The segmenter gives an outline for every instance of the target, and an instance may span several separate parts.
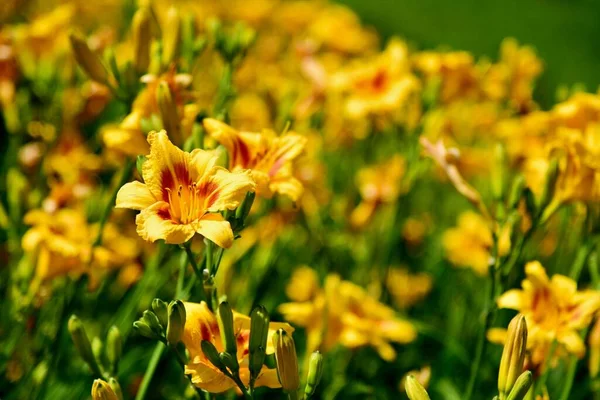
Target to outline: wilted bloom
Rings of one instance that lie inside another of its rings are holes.
[[[319,348],[325,352],[337,344],[352,348],[373,346],[384,360],[391,361],[396,358],[396,352],[390,342],[401,343],[409,343],[415,339],[417,332],[412,324],[397,317],[393,309],[379,302],[360,287],[349,281],[342,281],[338,275],[331,274],[327,277],[323,288],[319,287],[316,273],[308,267],[303,267],[296,270],[287,288],[287,296],[295,302],[281,305],[278,310],[291,322],[307,329],[307,347],[309,352]]]
[[[493,245],[492,233],[490,229],[488,221],[479,214],[472,211],[465,211],[458,217],[458,226],[445,231],[442,239],[446,257],[454,265],[460,267],[470,267],[478,274],[483,276],[487,275],[491,256],[491,252]],[[498,254],[501,256],[506,255],[510,249],[510,231],[503,228],[498,245]]]
[[[600,292],[593,290],[578,291],[576,282],[570,278],[556,273],[550,280],[540,262],[535,261],[527,263],[525,270],[527,277],[522,283],[522,289],[510,289],[497,299],[497,303],[500,308],[510,308],[518,311],[525,316],[529,333],[528,348],[535,353],[536,347],[542,347],[549,346],[555,340],[570,353],[582,358],[585,353],[585,344],[580,336],[579,331],[587,327],[590,323],[593,316],[600,308]],[[536,365],[540,365],[545,360],[536,358],[531,361]]]
[[[360,170],[357,175],[357,183],[361,195],[362,201],[353,211],[350,217],[350,221],[353,226],[358,227],[364,226],[370,219],[378,205],[394,203],[398,198],[402,192],[403,187],[402,182],[406,168],[404,157],[396,155],[389,160],[381,164],[371,167],[367,167]]]
[[[235,387],[235,383],[212,364],[202,352],[201,343],[204,340],[210,341],[218,351],[224,351],[224,345],[221,339],[217,317],[211,312],[205,302],[200,303],[184,303],[186,312],[186,320],[182,340],[190,354],[190,361],[186,366],[185,373],[191,376],[192,383],[198,387],[213,393],[219,393]],[[237,358],[240,368],[239,373],[242,381],[247,387],[250,378],[249,363],[249,340],[251,321],[249,317],[233,312],[234,331],[237,341]],[[274,388],[280,387],[276,370],[264,368],[256,381],[255,386],[266,386]],[[290,334],[294,331],[289,324],[270,322],[269,327],[266,354],[273,354],[272,336],[279,329],[283,329]]]
[[[330,76],[329,88],[334,91],[346,93],[345,111],[350,118],[358,119],[371,115],[388,115],[400,109],[419,92],[420,84],[416,77],[410,73],[408,58],[408,50],[406,44],[398,40],[392,40],[388,45],[385,51],[375,59],[356,66],[350,66],[348,70],[343,70]]]
[[[230,247],[233,241],[233,233],[229,223],[217,211],[234,210],[244,198],[248,191],[254,191],[255,185],[249,173],[245,172],[232,173],[221,167],[215,165],[217,158],[212,152],[197,149],[189,153],[182,151],[171,143],[165,131],[149,133],[150,153],[142,168],[142,173],[145,183],[137,182],[128,183],[119,190],[116,201],[116,208],[128,208],[142,211],[136,216],[137,230],[142,238],[149,241],[163,239],[168,243],[179,244],[189,241],[197,232],[222,247]]]
[[[288,132],[281,136],[277,136],[273,131],[265,130],[259,133],[239,131],[218,120],[208,118],[203,121],[204,126],[208,133],[227,149],[229,156],[229,168],[233,171],[249,169],[256,184],[256,190],[258,195],[269,198],[275,193],[286,195],[295,201],[299,198],[303,190],[302,183],[293,176],[293,162],[302,152],[306,143],[306,138],[293,132]]]

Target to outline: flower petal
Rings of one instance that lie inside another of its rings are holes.
[[[220,393],[230,389],[235,386],[234,382],[220,371],[215,368],[207,362],[199,362],[197,363],[188,363],[185,368],[185,374],[190,375],[192,383],[196,386],[211,393]]]
[[[516,289],[511,289],[513,290],[509,290],[500,296],[497,300],[497,304],[499,308],[505,308],[517,310],[521,310],[524,306],[526,300],[524,296],[524,291]]]
[[[117,194],[115,208],[125,208],[137,210],[141,210],[146,208],[157,202],[157,200],[145,184],[138,181],[134,181],[126,184],[120,188]]]
[[[166,243],[175,244],[180,244],[184,243],[193,237],[195,231],[191,225],[178,224],[170,219],[168,203],[160,201],[147,208],[143,209],[136,219],[137,229],[138,234],[145,240],[153,242],[160,239],[164,239]]]
[[[249,171],[232,173],[223,168],[216,167],[207,181],[201,183],[198,187],[208,187],[210,191],[206,195],[206,207],[209,212],[225,210],[232,210],[238,207],[241,202],[249,191],[255,191],[256,185],[251,176]]]
[[[205,214],[197,223],[196,232],[223,248],[229,248],[232,244],[234,239],[232,230],[229,222],[224,220],[220,214]]]

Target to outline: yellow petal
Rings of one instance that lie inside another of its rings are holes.
[[[168,203],[160,201],[151,206],[142,210],[140,214],[136,217],[137,231],[140,236],[145,240],[153,242],[162,238],[166,243],[173,244],[181,244],[186,242],[193,237],[195,231],[191,225],[185,225],[177,223],[168,218]]]
[[[549,279],[544,268],[539,261],[534,261],[526,263],[525,270],[527,278],[535,288],[545,287],[548,283]]]
[[[557,339],[560,343],[564,344],[568,352],[574,354],[581,359],[585,354],[585,345],[582,339],[576,331],[570,330],[559,335]]]
[[[490,328],[486,333],[487,340],[493,343],[502,345],[505,343],[507,335],[507,330],[503,328]]]
[[[214,151],[208,151],[200,149],[195,149],[190,153],[191,163],[192,167],[196,169],[199,177],[202,177],[210,171],[215,165],[218,159],[218,157]]]
[[[202,340],[212,340],[212,336],[219,336],[217,320],[215,316],[210,310],[205,302],[198,303],[184,302],[184,306],[186,311],[186,321],[182,337],[182,341],[190,353],[190,359],[193,359],[197,356],[202,354],[200,345]]]
[[[229,222],[224,220],[221,214],[207,214],[200,219],[196,224],[196,232],[223,248],[230,248],[234,239],[232,230]]]
[[[186,365],[185,374],[190,375],[192,383],[196,386],[211,393],[220,393],[230,389],[235,386],[234,382],[220,371],[216,369],[208,362],[189,363]]]
[[[271,180],[269,187],[271,192],[275,192],[288,197],[294,202],[298,200],[301,196],[304,190],[302,183],[297,179],[293,177],[288,177],[290,178]]]
[[[157,202],[157,200],[145,184],[138,181],[127,183],[119,189],[116,199],[116,208],[125,208],[137,210],[141,210],[146,208]]]
[[[520,290],[516,289],[511,289],[513,290],[509,290],[500,296],[497,300],[497,304],[499,308],[505,308],[517,310],[521,310],[525,304],[525,300],[524,292]]]
[[[212,173],[208,179],[209,185],[213,190],[207,194],[207,207],[208,211],[212,212],[224,210],[232,210],[238,207],[241,202],[249,191],[255,191],[256,185],[248,171],[232,173],[223,168],[218,167],[213,169]]]
[[[262,149],[265,145],[262,135],[256,133],[240,132],[226,124],[220,121],[210,118],[203,119],[203,124],[208,134],[211,136],[227,149],[229,154],[231,168],[236,167],[249,168],[251,161],[255,158],[258,151]]]

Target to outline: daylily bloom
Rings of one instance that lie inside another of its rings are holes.
[[[222,247],[230,247],[233,241],[233,233],[229,222],[224,220],[219,211],[236,209],[244,198],[247,192],[255,190],[255,185],[248,171],[232,173],[224,168],[216,166],[217,156],[210,152],[198,149],[188,153],[181,150],[171,143],[165,131],[149,133],[150,153],[142,168],[142,174],[145,183],[135,182],[128,183],[119,190],[116,201],[116,208],[129,208],[141,211],[136,220],[138,233],[144,240],[153,241],[164,239],[167,243],[180,244],[189,241],[197,232]]]
[[[107,148],[127,155],[134,156],[142,155],[148,153],[149,149],[148,143],[140,125],[141,115],[139,111],[132,111],[118,126],[107,126],[102,132],[102,138]]]
[[[235,383],[214,366],[203,353],[201,347],[201,341],[207,340],[213,343],[218,351],[223,351],[224,347],[221,338],[217,317],[210,310],[205,302],[197,303],[191,303],[185,302],[186,320],[182,340],[190,354],[190,360],[185,369],[185,373],[191,376],[192,383],[202,389],[212,393],[219,393],[235,387]],[[240,367],[240,378],[244,384],[248,385],[250,377],[249,364],[249,352],[250,318],[234,311],[233,316],[234,331],[237,341],[237,356]],[[281,386],[278,381],[276,369],[268,369],[264,366],[254,386],[265,386],[273,388],[277,388]],[[269,325],[266,354],[274,353],[272,341],[272,335],[279,329],[283,329],[290,334],[295,330],[288,324],[272,322]]]
[[[229,170],[236,171],[250,169],[252,177],[255,181],[257,194],[264,197],[269,198],[275,193],[286,195],[294,201],[298,200],[303,190],[301,182],[293,176],[293,162],[302,152],[307,141],[305,137],[292,132],[279,136],[269,130],[264,130],[260,133],[239,131],[222,122],[215,119],[208,118],[203,121],[204,126],[208,133],[227,149],[229,156]]]
[[[411,274],[406,268],[390,268],[387,274],[386,285],[396,304],[400,308],[404,309],[411,306],[425,298],[431,290],[433,284],[431,275],[424,273]]]
[[[600,292],[595,290],[578,291],[576,282],[570,278],[556,273],[550,280],[542,265],[538,261],[528,262],[525,268],[527,277],[522,283],[522,289],[510,289],[497,299],[498,307],[517,310],[525,316],[529,332],[528,347],[532,352],[536,352],[536,347],[548,347],[555,340],[569,353],[574,354],[580,358],[584,356],[586,348],[579,331],[589,326],[595,313],[600,309]],[[534,359],[533,363],[543,363],[544,359]]]
[[[331,274],[327,277],[323,288],[319,287],[318,280],[315,271],[308,267],[303,267],[296,270],[287,288],[287,296],[296,302],[283,304],[279,307],[279,311],[291,322],[307,329],[307,352],[319,349],[326,351],[338,343],[349,348],[372,346],[385,361],[393,361],[396,357],[396,352],[390,342],[401,343],[409,343],[415,339],[417,332],[412,324],[397,317],[394,310],[371,297],[365,290],[351,282],[341,280],[338,275]]]

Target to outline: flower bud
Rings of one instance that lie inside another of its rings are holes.
[[[407,395],[410,400],[431,400],[428,394],[422,385],[418,381],[414,376],[410,375],[406,378],[405,388]]]
[[[507,205],[509,210],[513,210],[517,208],[519,204],[519,202],[523,195],[523,192],[526,186],[526,181],[524,175],[518,175],[513,181],[513,182],[509,196]]]
[[[289,392],[294,392],[298,390],[299,386],[299,378],[297,357],[294,340],[285,330],[279,329],[273,336],[273,343],[275,350],[275,355],[278,377],[283,389]]]
[[[90,49],[85,40],[85,39],[78,35],[71,33],[69,37],[75,58],[77,62],[80,66],[92,80],[105,84],[108,83],[108,72],[106,68],[103,64],[99,56]]]
[[[162,121],[163,127],[167,132],[168,136],[176,142],[176,143],[181,144],[180,129],[180,121],[178,115],[177,108],[171,93],[168,83],[165,81],[161,81],[158,86],[157,93],[157,101]]]
[[[168,325],[168,309],[169,305],[165,302],[160,299],[156,298],[152,300],[151,306],[152,310],[157,317],[161,325],[164,327]],[[139,162],[139,156],[138,159]]]
[[[174,61],[179,50],[180,38],[180,31],[181,19],[178,10],[173,7],[168,10],[166,25],[167,29],[163,31],[162,44],[162,63],[164,68]]]
[[[554,197],[556,185],[559,173],[559,167],[557,159],[552,159],[550,163],[546,172],[545,182],[540,198],[539,206],[540,214],[548,206]]]
[[[316,351],[311,354],[305,389],[305,395],[307,399],[314,395],[316,388],[321,380],[323,369],[323,355],[318,351]]]
[[[217,318],[218,316],[218,323],[221,336],[222,343],[224,344],[225,352],[229,353],[234,355],[237,354],[237,341],[235,335],[233,324],[233,313],[231,307],[227,301],[221,301],[218,307]]]
[[[108,382],[111,388],[114,392],[119,400],[121,400],[123,399],[122,390],[119,383],[118,382],[115,378],[111,377]]]
[[[149,10],[143,6],[142,8],[138,9],[133,18],[132,24],[134,53],[133,58],[133,63],[136,73],[141,74],[147,72],[150,62],[151,27],[150,14]]]
[[[239,371],[239,364],[236,356],[237,355],[224,352],[219,353],[219,357],[221,361],[233,374],[237,374]]]
[[[523,400],[527,394],[532,385],[533,381],[532,374],[530,371],[524,371],[519,377],[515,383],[506,400]]]
[[[140,334],[141,335],[151,339],[160,339],[164,336],[163,332],[163,328],[160,323],[157,316],[151,311],[146,310],[141,318],[133,324]]]
[[[102,362],[104,355],[104,344],[100,338],[98,337],[94,337],[91,342],[92,350],[92,351],[97,362],[102,363]]]
[[[255,199],[256,193],[254,192],[248,192],[244,200],[241,205],[240,205],[236,211],[236,219],[241,220],[239,221],[244,221],[249,214]]]
[[[96,379],[93,384],[92,388],[92,392],[91,392],[93,400],[119,400],[119,399],[114,391],[108,383],[101,379]]]
[[[270,319],[269,314],[263,306],[258,306],[251,312],[251,327],[249,341],[249,367],[252,377],[257,378],[264,363]]]
[[[108,330],[107,341],[107,347],[106,349],[108,361],[110,362],[113,372],[117,370],[117,365],[121,357],[122,351],[123,342],[121,334],[118,328],[114,325]]]
[[[505,185],[506,173],[505,167],[506,163],[506,149],[502,144],[498,143],[494,149],[494,165],[492,169],[492,180],[491,184],[492,188],[492,193],[495,200],[499,200],[503,198],[506,184]]]
[[[508,335],[502,355],[498,377],[498,388],[501,399],[510,392],[521,372],[522,374],[527,342],[527,327],[525,317],[521,314],[513,318],[508,327]]]
[[[183,304],[180,300],[176,300],[171,302],[168,307],[168,315],[167,336],[167,340],[169,344],[174,345],[178,343],[181,339],[184,328],[186,321],[186,313],[185,308]]]
[[[88,365],[94,374],[101,375],[101,373],[92,349],[90,342],[83,325],[76,315],[72,315],[68,322],[68,329],[72,337],[75,348],[81,357]]]
[[[219,353],[213,343],[207,340],[202,340],[201,344],[201,348],[204,355],[215,367],[222,371],[226,370],[226,366],[221,360]]]

